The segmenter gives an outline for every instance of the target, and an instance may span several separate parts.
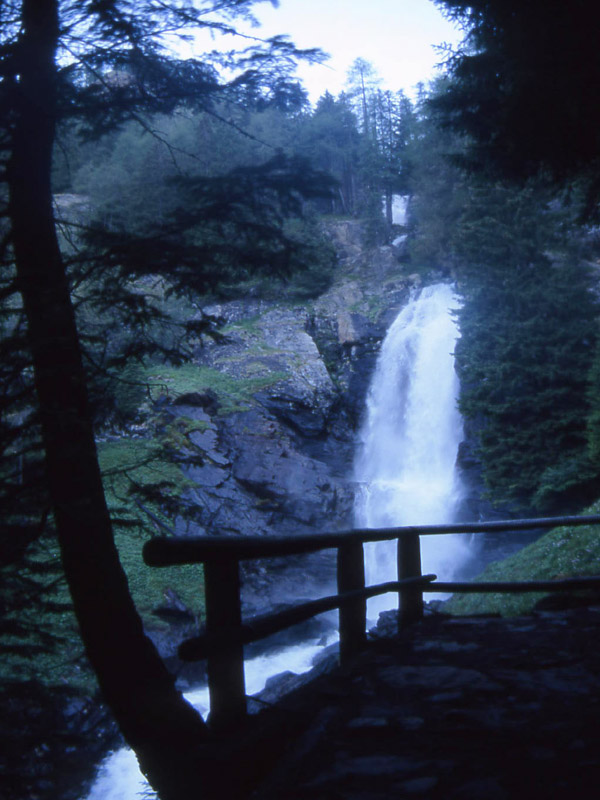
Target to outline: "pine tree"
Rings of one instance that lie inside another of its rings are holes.
[[[471,190],[469,205],[462,218],[453,244],[461,265],[461,287],[465,302],[459,313],[461,336],[456,348],[457,366],[461,380],[460,409],[477,435],[485,482],[493,500],[523,509],[548,510],[560,503],[581,499],[580,492],[593,476],[587,459],[586,422],[589,411],[587,388],[596,332],[597,305],[591,290],[591,277],[586,267],[560,240],[560,214],[552,212],[533,188],[519,191],[496,186]]]
[[[433,104],[443,124],[471,141],[466,163],[485,173],[521,181],[537,175],[540,170],[555,179],[559,186],[574,179],[584,187],[583,215],[589,217],[594,214],[600,193],[600,58],[596,38],[600,22],[600,10],[597,4],[582,0],[550,6],[543,0],[436,0],[449,17],[462,25],[465,32],[464,42],[448,58],[447,64],[451,80],[445,92],[434,99]]]
[[[413,131],[403,152],[403,161],[408,191],[411,196],[411,221],[415,231],[410,241],[411,258],[418,267],[424,266],[448,272],[455,266],[455,259],[452,249],[452,242],[458,227],[460,218],[468,202],[468,182],[464,172],[457,166],[456,161],[464,151],[464,141],[453,133],[439,128],[432,117],[424,92],[415,111],[415,118],[411,126]],[[433,97],[443,90],[443,81],[439,81],[432,89]]]
[[[357,120],[347,96],[343,94],[336,99],[330,94],[326,92],[319,100],[313,113],[300,121],[297,145],[299,152],[309,160],[311,164],[333,176],[337,182],[337,190],[327,203],[322,203],[317,207],[327,212],[355,215],[358,210],[358,198],[360,191],[358,174],[360,139]]]
[[[226,776],[211,774],[211,762],[202,761],[200,746],[207,736],[205,723],[176,690],[173,681],[146,635],[131,599],[115,546],[97,457],[87,383],[66,265],[58,240],[51,186],[53,148],[58,121],[77,118],[89,135],[100,136],[133,117],[144,124],[147,113],[166,113],[183,103],[198,103],[211,110],[213,94],[237,91],[268,102],[289,102],[295,91],[284,70],[278,72],[278,53],[290,57],[297,51],[282,39],[246,55],[243,74],[230,86],[221,86],[214,69],[202,63],[169,60],[161,46],[163,33],[199,27],[230,31],[233,16],[248,13],[252,2],[240,0],[195,5],[177,2],[132,4],[115,0],[85,0],[64,4],[56,0],[10,0],[0,5],[1,38],[0,43],[1,177],[6,187],[2,211],[3,301],[18,293],[22,300],[24,326],[37,399],[37,415],[46,468],[44,479],[64,570],[87,655],[97,675],[104,696],[126,738],[136,752],[143,771],[164,800],[183,800],[196,795],[201,782],[203,795],[212,796]],[[254,216],[245,217],[250,227],[267,238],[267,245],[285,249],[281,234],[258,221],[258,206],[266,201],[268,211],[279,222],[282,207],[300,203],[299,192],[291,188],[281,160],[270,163],[265,175],[246,170],[247,187],[256,176]],[[148,269],[133,246],[105,239],[103,267],[108,275],[113,264],[130,277]],[[168,252],[183,251],[181,240],[150,251],[150,239],[146,236],[146,256],[161,250],[152,265],[157,270]],[[35,525],[20,526],[19,536],[36,535]],[[256,261],[248,239],[244,241],[249,266]],[[137,299],[128,306],[142,319]],[[9,401],[19,398],[16,383]],[[2,429],[10,445],[10,430]]]

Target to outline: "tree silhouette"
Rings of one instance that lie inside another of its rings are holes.
[[[465,29],[465,41],[449,58],[447,64],[452,79],[446,91],[433,100],[443,124],[471,138],[468,163],[495,175],[521,180],[542,172],[560,182],[577,180],[585,191],[584,216],[592,216],[600,193],[600,56],[595,38],[600,24],[599,5],[582,0],[550,6],[542,0],[473,0],[438,0],[438,5]]]
[[[90,135],[99,135],[132,118],[144,123],[144,112],[168,112],[181,103],[195,103],[210,110],[213,95],[236,92],[264,103],[288,103],[298,96],[279,57],[290,59],[297,51],[284,39],[273,40],[244,53],[241,74],[227,85],[220,84],[215,70],[202,63],[169,60],[160,39],[196,27],[232,32],[232,18],[250,13],[251,0],[217,0],[194,5],[184,2],[141,2],[133,4],[118,0],[24,0],[1,5],[2,34],[0,42],[1,176],[6,188],[2,218],[5,298],[17,291],[21,297],[38,405],[48,492],[64,569],[85,648],[104,695],[125,737],[136,752],[142,770],[163,800],[183,800],[196,795],[200,781],[208,797],[212,791],[208,763],[199,775],[200,745],[208,738],[204,721],[181,696],[141,625],[115,547],[99,469],[86,378],[67,271],[58,240],[51,185],[52,158],[57,124],[63,119],[78,119]],[[285,194],[285,171],[274,165],[266,182],[266,195]],[[125,263],[128,254],[123,248],[118,257]]]

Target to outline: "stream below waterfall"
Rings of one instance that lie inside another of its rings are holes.
[[[355,465],[355,478],[359,486],[356,503],[356,524],[361,527],[379,527],[423,523],[451,522],[462,491],[455,472],[456,455],[462,436],[462,423],[456,407],[458,382],[454,369],[453,352],[458,333],[451,311],[460,304],[449,285],[439,284],[424,289],[402,309],[384,340],[369,390],[365,420],[361,430]],[[138,796],[154,797],[138,769],[136,758],[131,750],[124,748],[109,755],[102,764],[86,800],[136,800]],[[247,661],[245,667],[247,694],[254,694],[262,689],[269,677],[287,671],[299,673],[309,670],[316,655],[323,651],[323,642],[307,642]],[[457,536],[425,536],[422,541],[423,572],[434,572],[444,579],[450,579],[469,557],[468,539]],[[371,584],[395,579],[395,542],[365,546],[367,582]],[[208,690],[201,687],[185,695],[205,717],[208,711]],[[378,612],[393,605],[395,595],[369,600],[369,619],[375,619]]]
[[[142,797],[146,800],[151,800],[156,797],[140,772],[134,752],[126,746],[109,754],[100,766],[93,785],[85,800],[138,800]],[[269,678],[287,671],[299,674],[311,669],[315,656],[323,651],[324,647],[333,643],[337,637],[328,637],[327,642],[306,642],[286,648],[276,653],[260,656],[245,662],[245,671],[246,693],[250,695],[260,692]],[[208,687],[201,686],[184,694],[186,698],[206,719],[209,711]]]

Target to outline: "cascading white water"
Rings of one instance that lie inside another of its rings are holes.
[[[456,409],[457,385],[452,354],[458,331],[449,312],[459,304],[450,287],[439,285],[424,289],[398,316],[384,341],[367,401],[368,413],[361,435],[362,443],[356,461],[356,477],[361,486],[356,511],[357,526],[372,527],[450,521],[459,495],[454,469],[457,449],[462,436],[461,420]],[[126,747],[107,756],[86,800],[136,800],[140,795],[153,796],[138,769],[134,753]],[[245,662],[246,687],[249,694],[260,691],[269,676],[286,670],[301,672],[311,668],[313,656],[322,649],[322,643],[308,642],[283,650],[276,654]],[[422,537],[423,568],[427,572],[439,572],[440,576],[448,579],[469,554],[463,538],[450,536]],[[395,579],[395,546],[385,543],[365,547],[368,584]],[[204,715],[208,709],[207,688],[201,688],[185,696]],[[390,606],[382,597],[369,602],[369,614]]]
[[[355,514],[357,527],[389,527],[415,524],[451,522],[461,493],[455,469],[457,452],[462,436],[462,422],[457,408],[458,380],[455,373],[453,351],[459,333],[451,312],[460,305],[450,285],[438,284],[424,289],[398,314],[383,343],[367,398],[367,414],[360,436],[360,444],[355,463],[355,476],[358,486]],[[450,579],[469,556],[468,545],[463,536],[421,536],[423,573],[435,573],[442,579]],[[365,546],[367,584],[373,584],[396,579],[396,542],[383,542]],[[392,607],[392,594],[369,601],[369,617],[374,618],[380,610]]]
[[[139,769],[135,753],[126,746],[109,754],[99,767],[95,780],[85,800],[138,800],[143,797],[149,800],[156,800],[156,795],[150,788]],[[314,657],[337,638],[334,634],[325,642],[307,642],[286,648],[274,654],[260,656],[245,662],[246,691],[250,695],[257,693],[263,689],[268,678],[286,671],[301,673],[311,669]],[[186,699],[204,716],[208,715],[209,707],[208,687],[200,687],[185,694]]]

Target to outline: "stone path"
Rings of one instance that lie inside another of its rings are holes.
[[[290,715],[305,719],[302,734],[293,736],[272,775],[252,797],[271,800],[382,800],[390,798],[430,798],[434,800],[505,800],[519,798],[584,798],[600,796],[600,606],[537,614],[510,620],[489,617],[451,618],[434,614],[396,637],[376,639],[350,668],[330,672],[281,701]]]

